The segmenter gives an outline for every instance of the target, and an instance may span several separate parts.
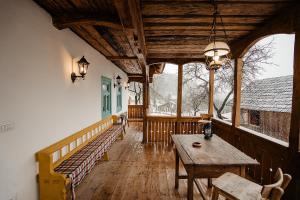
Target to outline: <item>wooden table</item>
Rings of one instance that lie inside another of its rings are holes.
[[[226,172],[231,172],[239,175],[245,177],[245,169],[247,165],[258,165],[259,163],[255,160],[245,154],[220,138],[216,134],[209,140],[205,140],[203,134],[195,134],[193,135],[172,135],[172,139],[174,143],[176,148],[175,171],[175,188],[178,188],[179,184],[179,179],[188,179],[188,190],[187,194],[189,200],[193,200],[193,185],[194,181],[202,196],[205,200],[207,198],[204,194],[203,187],[199,182],[194,179],[199,178],[209,178],[210,181],[212,178],[216,178]],[[187,176],[179,175],[179,157],[182,162],[187,172]],[[192,146],[192,142],[200,142],[202,146],[200,148],[196,148]],[[210,188],[212,184],[208,184]]]

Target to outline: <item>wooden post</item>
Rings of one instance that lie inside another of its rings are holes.
[[[180,64],[178,66],[178,83],[177,100],[177,118],[181,118],[182,106],[182,92],[183,76],[183,66],[184,65]]]
[[[300,150],[299,147],[300,140],[299,142],[300,124],[300,74],[300,30],[298,31],[297,31],[295,35],[294,54],[294,68],[293,87],[292,108],[291,119],[291,123],[289,139],[290,146],[294,151],[298,152]]]
[[[175,134],[179,134],[180,126],[179,128],[180,124],[179,122],[181,118],[182,106],[182,91],[183,75],[183,66],[184,65],[180,64],[178,66],[178,78],[177,95],[177,115],[176,119],[177,118],[175,126]]]
[[[300,138],[299,133],[300,135],[300,28],[299,26],[295,33],[294,54],[294,66],[293,89],[292,106],[291,115],[291,122],[290,133],[289,137],[290,157],[289,170],[294,180],[290,183],[290,190],[289,194],[293,194],[286,199],[300,199],[300,174],[299,170],[300,164],[300,153],[299,155],[300,147],[299,149]]]
[[[235,58],[234,76],[234,98],[233,100],[234,102],[232,110],[232,125],[233,127],[237,127],[240,126],[240,111],[241,93],[241,85],[243,61],[242,58],[237,58],[236,60]]]
[[[214,107],[213,103],[214,99],[214,71],[212,70],[210,70],[209,77],[209,101],[208,114],[211,116],[213,116]]]
[[[146,74],[145,77],[143,84],[143,138],[142,142],[145,143],[147,142],[147,117],[148,101],[148,95],[149,97],[148,93],[149,89],[148,88],[149,86],[148,77]]]

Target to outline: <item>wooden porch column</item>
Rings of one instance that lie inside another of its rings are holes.
[[[179,128],[180,123],[179,122],[181,118],[182,106],[182,88],[183,72],[183,66],[182,64],[178,64],[178,78],[177,95],[177,114],[175,126],[175,134],[179,134],[180,126]]]
[[[232,111],[232,125],[233,127],[237,127],[240,126],[240,110],[241,94],[241,90],[242,74],[242,70],[243,62],[242,58],[237,58],[235,59],[234,76],[234,97],[233,102],[234,100]]]
[[[178,66],[178,83],[177,100],[177,119],[181,118],[182,106],[182,91],[183,75],[183,66],[184,65],[180,64]]]
[[[210,70],[209,75],[209,101],[208,114],[211,116],[213,116],[214,106],[213,102],[214,100],[214,71],[212,70]]]
[[[300,139],[299,141],[300,127],[300,30],[297,30],[295,35],[294,52],[294,68],[293,89],[292,106],[291,121],[291,125],[289,139],[290,146],[293,150],[294,151],[298,152],[300,150],[299,147]]]
[[[143,138],[142,142],[145,143],[147,142],[147,118],[148,102],[149,104],[148,99],[149,84],[148,77],[146,74],[144,79],[143,86]]]
[[[300,140],[300,84],[300,23],[298,23],[298,26],[295,32],[294,55],[294,66],[293,89],[292,105],[291,114],[291,123],[289,139],[290,158],[289,166],[290,173],[292,174],[294,180],[291,181],[290,190],[289,195],[287,199],[300,199],[300,174],[299,170],[300,166],[300,144],[299,146]],[[299,17],[300,20],[300,14]]]

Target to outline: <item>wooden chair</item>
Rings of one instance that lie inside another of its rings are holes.
[[[227,198],[225,199],[236,200],[256,200],[260,199],[267,200],[280,200],[285,190],[292,178],[289,174],[283,174],[281,169],[279,167],[274,177],[274,183],[269,185],[262,186],[232,173],[226,173],[221,176],[215,180],[213,184],[214,188],[213,194],[212,196],[212,200],[217,200],[220,194],[221,195]]]

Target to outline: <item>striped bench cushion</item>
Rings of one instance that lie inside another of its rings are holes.
[[[102,157],[105,152],[109,149],[112,144],[123,130],[123,126],[119,124],[115,124],[109,129],[95,138],[95,139],[87,144],[81,149],[70,157],[61,163],[60,165],[55,168],[55,172],[67,175],[70,178],[73,197],[75,199],[74,189],[83,179],[91,170],[95,165]]]

